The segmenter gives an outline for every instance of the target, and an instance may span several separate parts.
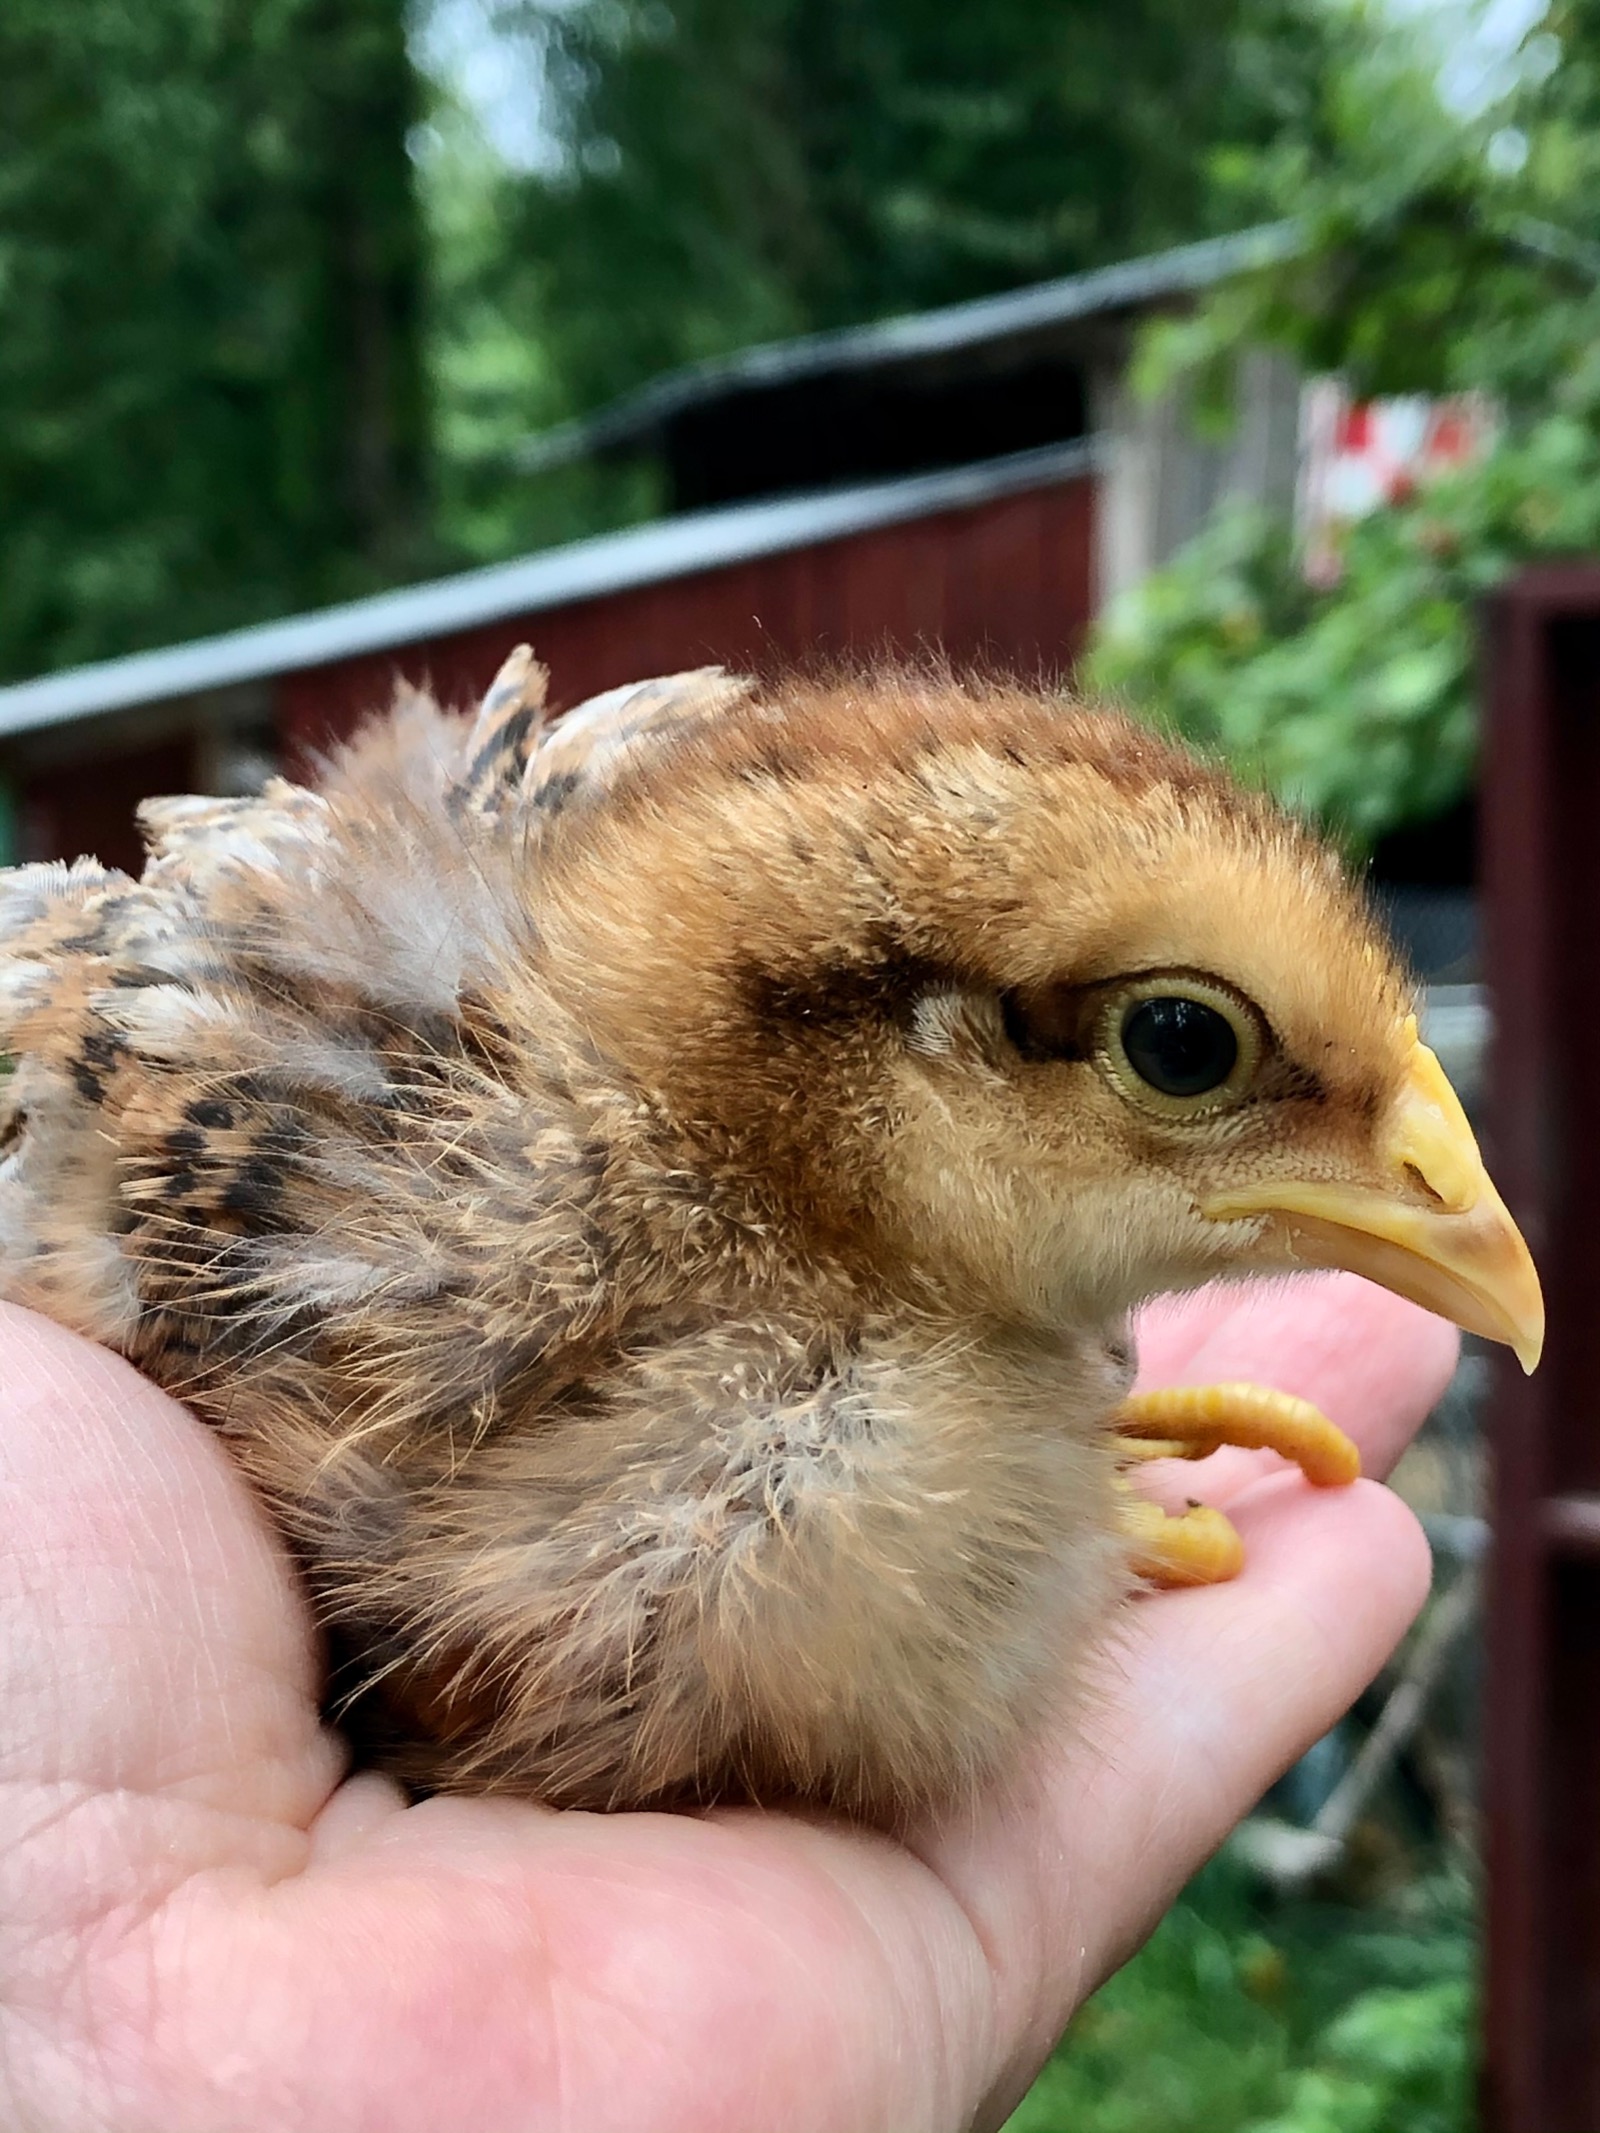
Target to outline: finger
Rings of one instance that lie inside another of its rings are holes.
[[[1105,1705],[1063,1720],[1020,1779],[998,1791],[985,1816],[943,1832],[924,1854],[957,1893],[995,1963],[1002,2033],[1020,2041],[996,2080],[994,2123],[1026,2084],[1078,2000],[1131,1952],[1187,1879],[1267,1788],[1349,1705],[1393,1649],[1423,1601],[1430,1576],[1426,1544],[1406,1507],[1372,1483],[1322,1495],[1275,1475],[1233,1508],[1248,1546],[1247,1568],[1234,1585],[1167,1595],[1136,1610],[1113,1661]]]
[[[1447,1386],[1458,1356],[1460,1335],[1443,1320],[1353,1275],[1335,1274],[1246,1289],[1212,1288],[1187,1297],[1162,1299],[1142,1314],[1138,1328],[1141,1386],[1212,1383],[1243,1379],[1267,1383],[1312,1401],[1357,1442],[1368,1474],[1385,1475]],[[1206,1502],[1220,1502],[1271,1469],[1272,1454],[1228,1452],[1204,1464],[1205,1486],[1194,1489]]]
[[[250,1493],[215,1436],[122,1360],[27,1311],[0,1305],[0,1501],[7,1507],[0,1584],[6,1631],[0,1653],[0,1773],[15,1783],[68,1784],[96,1792],[163,1792],[220,1805],[227,1813],[308,1820],[333,1780],[334,1750],[316,1722],[316,1652],[301,1597]]]

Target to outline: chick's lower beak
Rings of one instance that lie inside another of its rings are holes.
[[[1465,1114],[1434,1053],[1418,1040],[1412,1019],[1407,1074],[1378,1141],[1378,1172],[1372,1182],[1265,1181],[1203,1202],[1202,1213],[1218,1221],[1267,1216],[1263,1246],[1286,1264],[1351,1270],[1454,1321],[1465,1330],[1510,1345],[1527,1372],[1536,1367],[1544,1340],[1544,1308],[1539,1280],[1525,1241],[1489,1178]]]

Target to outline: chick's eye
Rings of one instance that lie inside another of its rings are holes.
[[[1121,1047],[1128,1064],[1144,1083],[1164,1095],[1181,1099],[1199,1097],[1225,1085],[1239,1061],[1239,1038],[1232,1023],[1217,1009],[1200,1000],[1174,995],[1146,998],[1130,1006],[1120,1028]]]

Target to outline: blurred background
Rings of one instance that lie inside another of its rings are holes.
[[[1478,604],[1529,564],[1600,550],[1600,0],[972,0],[6,0],[0,11],[0,855],[135,858],[133,804],[156,789],[251,790],[381,700],[401,673],[465,700],[523,635],[551,662],[557,702],[667,666],[931,650],[1094,685],[1175,726],[1326,823],[1371,874],[1428,985],[1430,1033],[1475,1105],[1488,1024],[1478,927]],[[1472,1355],[1399,1480],[1428,1523],[1442,1567],[1434,1606],[1383,1682],[1289,1777],[1073,2031],[1013,2123],[1017,2133],[1451,2133],[1477,2124],[1484,1363]]]

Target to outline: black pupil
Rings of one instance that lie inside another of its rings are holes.
[[[1238,1061],[1238,1040],[1232,1025],[1221,1013],[1200,1001],[1176,996],[1149,998],[1132,1007],[1122,1025],[1122,1045],[1128,1061],[1143,1080],[1162,1093],[1181,1098],[1201,1095],[1224,1085]]]

